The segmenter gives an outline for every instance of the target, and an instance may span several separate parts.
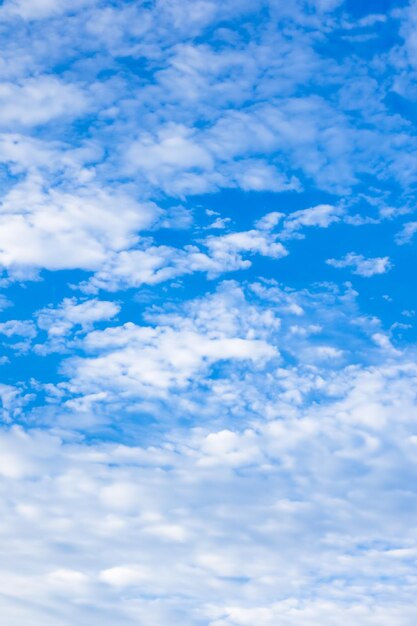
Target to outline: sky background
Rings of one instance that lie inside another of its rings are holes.
[[[417,174],[417,3],[375,0],[135,0],[4,0],[0,5],[0,370],[0,613],[3,626],[179,626],[415,626],[417,619],[417,364],[416,360]]]

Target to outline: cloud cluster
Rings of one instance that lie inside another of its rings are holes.
[[[417,303],[408,283],[414,263],[416,160],[415,104],[417,2],[396,3],[382,14],[371,14],[366,3],[337,0],[261,0],[161,0],[137,2],[114,0],[5,0],[0,7],[0,289],[0,367],[3,375],[0,387],[0,611],[4,625],[102,626],[332,626],[351,622],[361,626],[415,626],[416,514],[417,376],[414,317]]]
[[[333,624],[335,615],[352,615],[359,624],[395,623],[410,626],[415,617],[412,576],[417,541],[412,524],[416,503],[413,491],[401,489],[405,479],[413,481],[416,454],[413,422],[416,406],[416,367],[411,363],[357,369],[345,374],[334,400],[301,411],[295,416],[266,419],[260,408],[250,427],[213,430],[202,427],[186,432],[182,429],[148,446],[63,441],[55,434],[13,428],[1,434],[2,461],[0,466],[3,524],[0,531],[7,557],[1,569],[3,614],[15,626],[31,615],[47,624],[88,623],[93,613],[105,623],[133,624],[141,621],[238,626],[253,623],[268,626],[281,619],[294,626],[309,623]]]

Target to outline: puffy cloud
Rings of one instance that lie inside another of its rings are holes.
[[[191,131],[181,126],[170,126],[160,131],[157,139],[147,136],[142,137],[138,141],[131,145],[126,157],[130,167],[136,167],[143,168],[151,177],[153,172],[156,177],[167,175],[171,177],[183,169],[203,169],[211,168],[213,164],[212,156],[190,137]]]
[[[279,355],[274,336],[280,325],[280,319],[272,312],[250,304],[235,283],[225,283],[221,290],[213,296],[192,301],[174,311],[165,310],[155,311],[151,308],[145,315],[146,325],[129,323],[87,333],[84,340],[76,345],[85,353],[70,357],[63,364],[63,372],[68,381],[62,383],[66,410],[73,416],[75,411],[90,413],[95,406],[99,412],[104,411],[103,417],[114,403],[119,405],[118,411],[124,412],[128,406],[140,406],[145,399],[149,402],[146,412],[158,414],[158,402],[162,400],[171,407],[173,398],[177,394],[177,409],[181,404],[188,414],[200,393],[207,396],[207,411],[212,412],[211,400],[215,399],[208,379],[213,369],[217,369],[219,382],[224,381],[228,371],[240,370],[242,366],[254,372],[263,370],[269,361],[277,360]],[[158,418],[165,420],[165,409]]]
[[[382,295],[360,311],[354,289],[325,282],[335,274],[324,262],[309,286],[311,246],[292,241],[333,225],[348,243],[352,226],[398,231],[397,219],[412,212],[416,173],[416,137],[413,125],[415,4],[385,15],[354,15],[338,0],[265,1],[161,0],[150,2],[63,0],[7,0],[1,5],[0,174],[3,190],[0,211],[0,263],[5,274],[24,283],[44,268],[46,281],[26,285],[0,280],[15,309],[0,322],[5,385],[0,386],[0,515],[2,618],[7,626],[41,623],[47,626],[132,624],[202,626],[294,626],[354,622],[361,626],[415,625],[415,427],[417,377],[415,347],[403,336],[397,343],[392,333],[412,330],[394,322],[389,332],[377,317],[378,306],[410,312],[416,308],[409,290],[392,293],[381,275]],[[369,259],[353,253],[329,262],[366,276],[387,271],[392,261],[375,253],[369,236]],[[117,299],[77,296],[77,289],[118,291]],[[410,242],[416,228],[411,220],[397,236],[397,243]],[[326,242],[335,231],[320,231],[320,257],[327,259]],[[217,282],[221,273],[234,271],[235,281]]]
[[[100,266],[110,252],[128,247],[136,241],[138,230],[150,225],[158,212],[152,204],[138,204],[126,194],[115,191],[107,192],[102,189],[84,187],[76,194],[53,188],[43,189],[38,178],[29,178],[11,189],[6,195],[0,208],[0,263],[12,271],[16,268],[25,267],[43,268],[53,270],[70,268],[93,269]]]
[[[289,252],[278,239],[278,235],[271,234],[262,229],[253,229],[248,231],[234,232],[223,235],[211,235],[199,242],[200,248],[196,245],[187,245],[183,250],[169,246],[143,245],[143,249],[132,249],[109,255],[107,260],[88,282],[81,285],[85,292],[94,292],[98,289],[107,289],[113,291],[129,286],[152,285],[171,280],[177,277],[197,272],[205,272],[210,277],[215,277],[223,273],[250,268],[251,260],[247,257],[257,254],[275,259],[284,258]]]
[[[32,340],[37,334],[37,330],[33,321],[29,320],[12,320],[0,323],[0,335],[2,335],[9,340],[9,342],[6,341],[2,342],[4,347],[10,348],[14,350],[18,353],[23,353],[29,350],[31,346]],[[8,357],[4,356],[0,360],[1,365],[9,361]],[[15,341],[17,337],[19,341]]]
[[[7,337],[20,336],[20,337],[33,338],[37,333],[35,325],[32,321],[28,320],[9,320],[0,324],[0,333]]]
[[[213,145],[206,137],[183,125],[170,124],[158,130],[156,138],[147,133],[140,137],[127,148],[124,158],[127,172],[141,175],[153,186],[163,187],[167,193],[180,196],[208,192],[221,188],[237,187],[247,191],[260,191],[264,190],[279,191],[300,189],[300,185],[296,177],[288,177],[276,167],[263,160],[240,158],[245,155],[245,151],[236,151],[236,159],[226,159],[218,153],[218,147]]]
[[[43,76],[45,77],[27,78],[20,84],[0,82],[0,104],[1,108],[0,125],[7,128],[19,126],[23,127],[44,124],[60,117],[74,117],[84,112],[89,102],[82,90],[77,86],[64,82],[53,76]]]
[[[145,324],[131,322],[87,333],[84,339],[64,346],[72,355],[63,362],[60,403],[65,405],[62,417],[64,423],[78,423],[77,414],[89,415],[93,422],[107,422],[115,412],[126,417],[126,429],[130,428],[130,412],[143,413],[163,422],[181,420],[187,415],[193,421],[196,414],[211,422],[222,410],[229,420],[233,414],[242,424],[250,420],[254,407],[264,405],[267,397],[270,415],[293,414],[294,408],[309,403],[312,393],[321,392],[327,386],[331,395],[334,389],[332,379],[353,362],[373,363],[386,358],[400,358],[402,353],[390,343],[377,342],[374,338],[384,330],[377,319],[360,315],[355,301],[357,294],[350,287],[340,291],[333,285],[310,291],[294,291],[280,287],[274,283],[255,283],[246,290],[241,289],[235,281],[225,281],[215,294],[187,301],[181,305],[147,306],[142,314]],[[56,395],[48,392],[52,405],[57,403]]]
[[[25,406],[32,398],[30,394],[26,394],[22,385],[10,385],[2,383],[0,386],[0,414],[3,424],[7,424],[19,418],[23,413],[23,410]]]
[[[76,298],[65,298],[58,307],[42,309],[36,313],[38,327],[45,330],[51,338],[58,338],[67,335],[72,328],[78,326],[85,332],[92,327],[94,323],[110,319],[119,313],[120,307],[117,303],[109,301],[94,299],[78,302]]]
[[[138,249],[126,250],[109,256],[100,268],[89,281],[80,285],[85,292],[94,292],[100,289],[115,291],[132,286],[152,285],[169,280],[193,270],[193,265],[187,262],[187,253],[169,246],[156,246],[150,245],[142,250]]]
[[[171,387],[182,387],[190,383],[199,372],[204,372],[213,362],[225,360],[241,360],[262,361],[276,356],[276,350],[262,340],[220,335],[210,337],[191,329],[176,330],[168,327],[140,327],[128,322],[126,325],[102,331],[94,331],[88,334],[85,341],[85,348],[91,351],[99,351],[99,356],[74,360],[67,366],[72,374],[71,383],[73,390],[100,389],[119,390],[133,396],[150,393],[160,393]]]
[[[242,260],[241,255],[246,252],[251,254],[256,253],[269,257],[277,259],[287,256],[288,252],[284,246],[277,240],[277,236],[265,234],[267,233],[255,229],[250,231],[231,233],[223,236],[209,237],[205,242],[210,254],[210,258],[214,263],[214,269],[217,264],[218,266],[232,269],[246,266],[251,262]]]
[[[277,211],[268,213],[258,220],[255,225],[258,229],[263,230],[271,230],[275,228],[280,222],[285,215],[282,213]]]
[[[326,263],[336,268],[353,268],[353,273],[365,277],[370,277],[376,275],[383,274],[393,267],[389,257],[383,257],[367,258],[362,255],[351,252],[347,254],[342,258],[338,260],[336,259],[328,259]]]
[[[48,625],[67,624],[69,615],[86,626],[92,614],[103,616],[103,623],[134,623],[145,617],[166,623],[241,625],[256,622],[268,626],[284,619],[293,626],[309,623],[333,624],[334,615],[353,615],[360,625],[395,622],[407,626],[415,619],[412,577],[416,548],[412,523],[416,502],[411,491],[397,488],[414,477],[416,450],[413,427],[416,402],[416,369],[413,362],[344,370],[333,398],[299,410],[298,415],[267,419],[260,406],[250,427],[180,429],[159,438],[158,443],[81,442],[34,430],[27,432],[17,427],[1,432],[0,441],[4,463],[0,463],[1,514],[8,523],[0,527],[6,557],[0,573],[4,595],[3,610],[17,626],[30,614]],[[31,555],[30,565],[19,557],[22,553]],[[300,535],[305,539],[300,551]]]
[[[340,221],[343,211],[341,208],[330,205],[319,205],[317,206],[293,212],[284,220],[283,237],[291,237],[295,233],[304,227],[314,227],[327,228],[332,224]]]

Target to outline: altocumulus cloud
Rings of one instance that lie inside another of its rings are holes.
[[[414,626],[417,619],[415,601],[417,436],[416,295],[411,287],[416,260],[416,158],[415,103],[417,3],[396,1],[374,13],[358,0],[297,0],[293,3],[202,0],[138,2],[97,0],[5,0],[0,8],[1,29],[0,90],[0,346],[0,547],[0,613],[6,626],[138,625],[189,626],[328,626],[353,622],[359,626]]]

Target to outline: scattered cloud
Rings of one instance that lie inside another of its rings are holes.
[[[417,2],[410,0],[380,14],[359,3],[338,1],[158,0],[149,3],[112,0],[6,0],[1,4],[0,113],[0,364],[4,382],[0,386],[0,576],[2,621],[9,626],[128,625],[241,626],[326,626],[351,622],[361,626],[415,625],[415,493],[417,377],[414,316],[417,304],[409,279],[414,260],[417,134],[415,130]],[[375,281],[350,282],[335,267]],[[335,239],[344,250],[335,255]]]
[[[402,245],[407,244],[411,242],[414,236],[417,231],[417,222],[407,222],[403,227],[401,231],[397,234],[395,239],[397,244]]]
[[[347,254],[341,259],[328,259],[326,263],[336,268],[352,268],[352,273],[368,278],[377,275],[383,274],[392,268],[392,264],[389,257],[383,257],[367,258],[362,255],[351,252]]]

